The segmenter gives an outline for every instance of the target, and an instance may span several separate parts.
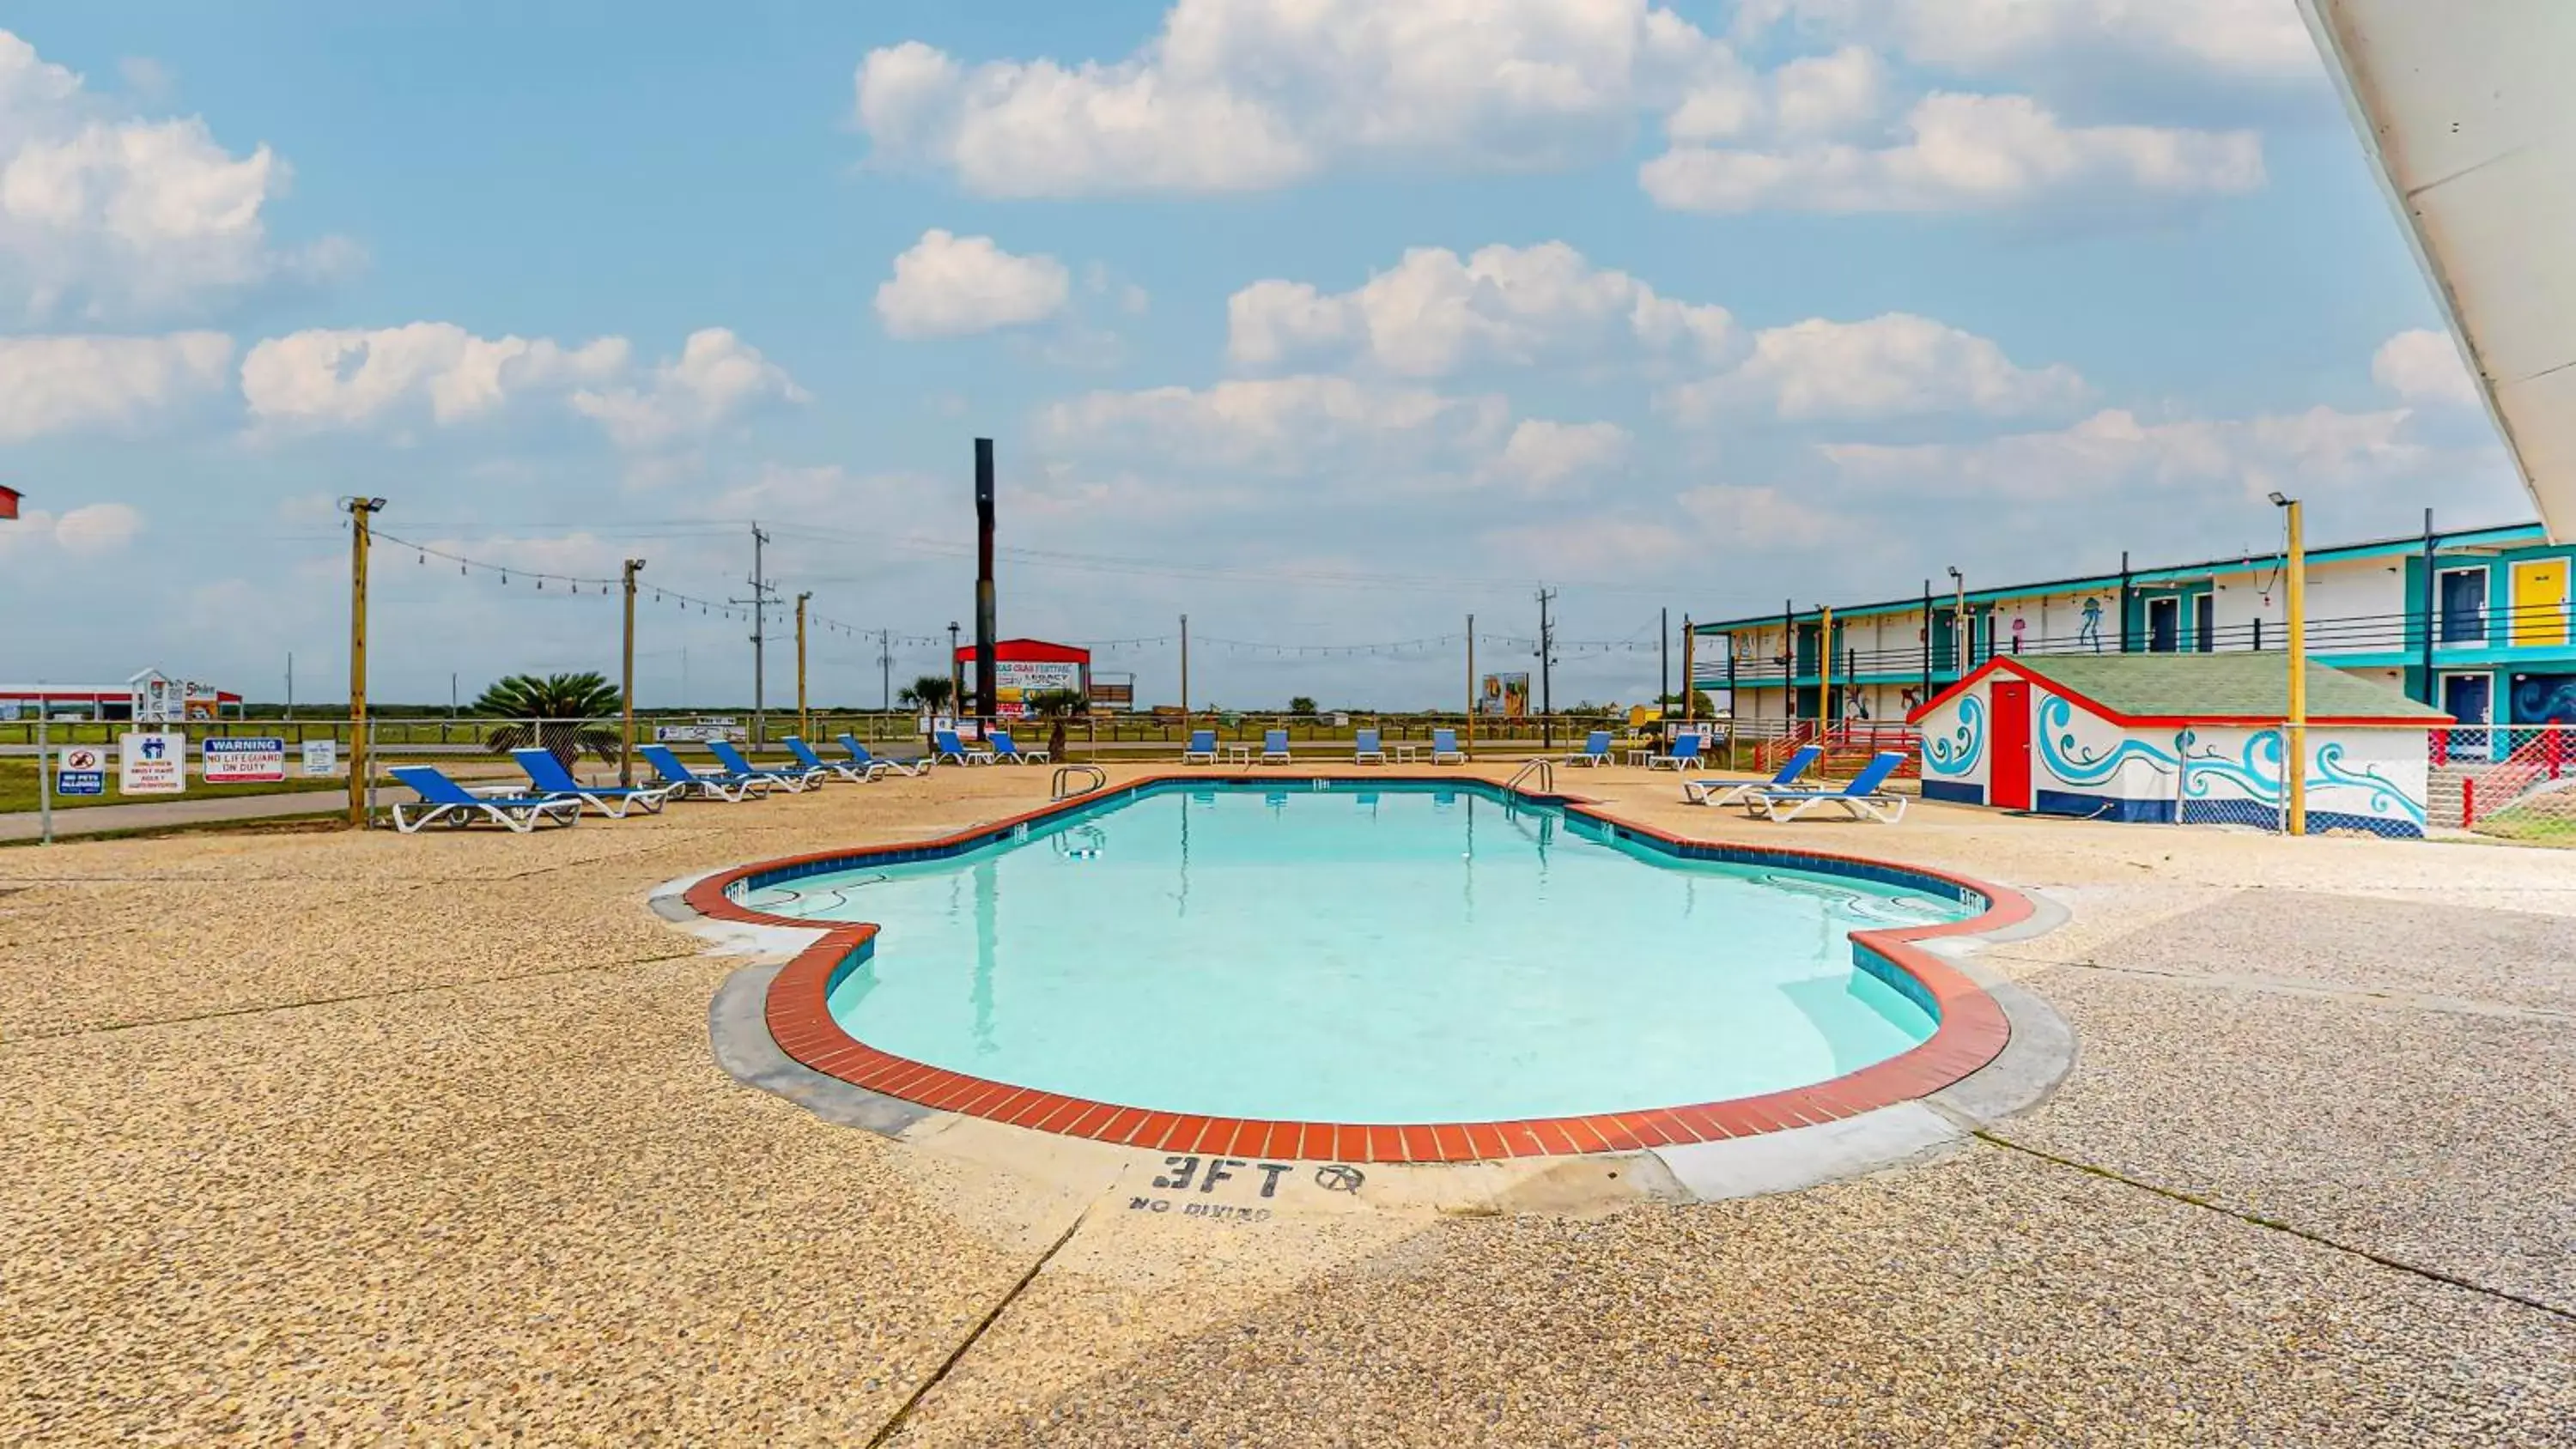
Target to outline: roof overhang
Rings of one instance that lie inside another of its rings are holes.
[[[2576,7],[2563,0],[2482,0],[2473,13],[2427,0],[2300,0],[2301,9],[2347,104],[2361,141],[2543,523],[2555,540],[2576,536],[2576,299],[2576,126],[2576,109],[2565,104],[2567,77],[2576,73]]]
[[[2280,717],[2268,716],[2134,714],[2115,709],[2006,655],[1989,660],[1907,713],[1906,723],[1916,725],[1940,706],[1997,673],[2006,673],[2045,688],[2052,694],[2070,700],[2096,716],[2116,725],[2142,727],[2214,727],[2273,728],[2285,723]],[[2316,715],[2307,718],[2308,727],[2384,727],[2441,728],[2457,723],[2453,717]]]

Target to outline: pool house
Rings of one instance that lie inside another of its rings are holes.
[[[2078,577],[1986,587],[1928,579],[1915,594],[1823,608],[1786,602],[1780,612],[1695,625],[1699,687],[1730,690],[1739,731],[1760,736],[1813,727],[1817,720],[1899,726],[1924,703],[1994,659],[2058,655],[2278,653],[2286,648],[2285,558],[2276,551],[2158,567],[2133,567]],[[2380,685],[2469,725],[2576,723],[2576,636],[2571,635],[2570,572],[2576,546],[2552,545],[2538,524],[2524,524],[2309,548],[2306,561],[2310,657],[2354,678]]]
[[[2277,829],[2285,801],[2288,672],[2281,661],[2247,652],[2175,653],[2161,654],[2032,654],[1988,660],[1908,715],[1923,734],[1922,788],[1925,799],[2079,818],[2162,823],[2233,823]],[[2302,761],[2309,828],[2408,837],[2424,834],[2430,800],[2427,730],[2449,723],[2446,715],[2383,684],[2319,663],[2307,668],[2308,717]]]

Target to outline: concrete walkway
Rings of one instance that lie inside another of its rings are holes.
[[[1896,827],[1761,823],[1681,803],[1672,778],[1612,768],[1579,783],[1617,817],[1715,840],[1784,842],[1949,867],[2035,890],[2072,912],[2068,926],[1976,958],[2056,1006],[2076,1034],[2078,1066],[2054,1097],[1932,1160],[1787,1195],[1585,1213],[1512,1203],[1411,1209],[1315,1190],[1259,1219],[1141,1210],[1153,1179],[1076,1192],[1051,1164],[1068,1139],[1024,1130],[1007,1160],[931,1123],[897,1142],[737,1083],[713,1059],[708,1002],[754,956],[717,955],[646,908],[660,884],[748,860],[944,833],[1044,803],[1050,771],[966,768],[538,834],[361,832],[106,842],[0,855],[0,1444],[486,1441],[884,1444],[894,1449],[1772,1445],[2566,1445],[2576,1414],[2576,1205],[2565,1145],[2576,1133],[2576,975],[2566,959],[2576,884],[2563,852],[2007,818],[1928,803]],[[1142,1030],[1096,1051],[1223,1051],[1225,1039]],[[954,1010],[973,1010],[975,962],[913,959],[954,982]],[[1000,973],[1001,1030],[1027,1004]]]
[[[334,791],[314,791],[172,799],[126,804],[54,810],[54,834],[57,839],[103,833],[328,813],[345,809],[345,796]],[[40,812],[27,811],[0,814],[0,842],[40,839]],[[413,798],[408,790],[391,787],[379,791],[380,803],[394,798],[406,802]]]

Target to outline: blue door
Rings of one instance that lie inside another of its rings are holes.
[[[2491,723],[2492,697],[2492,676],[2485,674],[2453,674],[2444,676],[2442,708],[2459,722],[2450,737],[2450,753],[2457,757],[2485,759],[2493,757],[2492,732],[2465,727]]]

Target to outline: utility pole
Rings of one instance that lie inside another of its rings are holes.
[[[1558,591],[1542,588],[1536,596],[1540,611],[1540,631],[1538,645],[1541,679],[1542,733],[1542,749],[1552,748],[1552,630],[1549,608]]]
[[[286,656],[286,685],[285,718],[292,721],[294,708],[294,655],[290,650]]]
[[[802,591],[796,596],[795,607],[798,734],[801,739],[811,734],[808,706],[807,683],[807,607],[812,591]]]
[[[891,714],[890,654],[890,630],[880,628],[880,638],[881,696],[881,713]]]
[[[754,565],[749,580],[753,596],[748,600],[736,599],[728,601],[736,605],[748,604],[753,610],[753,631],[749,637],[754,649],[755,669],[753,745],[757,749],[765,744],[765,621],[769,595],[775,591],[765,575],[764,550],[769,537],[755,521],[751,526],[754,551]]]
[[[362,827],[368,823],[368,787],[371,768],[367,730],[367,666],[366,661],[368,578],[372,515],[387,505],[381,497],[350,497],[340,504],[352,519],[350,646],[350,691],[351,735],[348,770],[348,817],[350,825]]]
[[[1671,694],[1670,661],[1670,640],[1671,636],[1668,607],[1659,608],[1659,681],[1658,714],[1663,709]]]
[[[2307,834],[2306,788],[2307,664],[2304,536],[2302,503],[2274,491],[2269,499],[2286,512],[2287,546],[2287,640],[2289,656],[2287,739],[2283,762],[2285,829],[2293,837]]]
[[[1185,613],[1179,616],[1180,630],[1180,699],[1182,723],[1186,730],[1188,724],[1190,695],[1189,682],[1189,619]]]
[[[633,758],[635,749],[634,686],[636,579],[647,560],[632,557],[624,561],[622,571],[623,597],[622,700],[622,722],[619,781],[621,789],[633,786]]]
[[[1475,616],[1471,613],[1466,616],[1466,702],[1465,743],[1471,752],[1475,742],[1475,726],[1479,692],[1474,660],[1475,646]]]

